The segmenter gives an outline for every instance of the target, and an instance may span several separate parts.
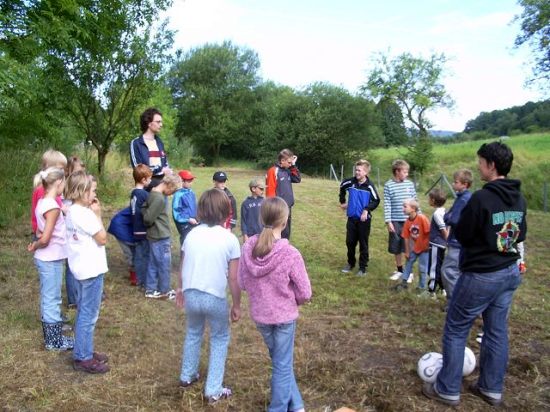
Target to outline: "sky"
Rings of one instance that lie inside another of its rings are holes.
[[[376,53],[383,52],[393,56],[406,52],[427,59],[432,53],[443,53],[450,59],[447,64],[443,83],[456,104],[454,110],[443,109],[429,112],[428,117],[436,130],[462,131],[467,121],[476,117],[480,112],[502,109],[544,99],[536,89],[526,88],[524,84],[531,72],[530,53],[528,47],[514,48],[514,41],[519,31],[519,25],[513,18],[522,12],[515,0],[419,0],[415,1],[377,0],[176,0],[167,14],[170,20],[170,28],[176,30],[175,47],[184,51],[210,43],[221,43],[227,39],[236,45],[252,49],[258,53],[261,65],[260,74],[262,79],[299,89],[318,81],[344,87],[353,94],[365,83]]]

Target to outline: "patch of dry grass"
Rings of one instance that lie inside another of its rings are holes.
[[[202,396],[203,383],[184,391],[178,388],[185,315],[171,302],[145,300],[142,293],[128,285],[126,268],[116,240],[111,239],[108,249],[110,271],[105,282],[107,296],[96,329],[95,347],[110,354],[112,371],[100,377],[72,371],[70,354],[43,351],[38,302],[38,277],[31,258],[25,248],[29,239],[26,219],[0,232],[0,370],[0,406],[5,410],[27,410],[86,411],[109,410],[264,411],[269,400],[270,364],[267,351],[247,312],[245,296],[242,320],[232,326],[232,335],[225,377],[226,382],[235,392],[234,398],[215,407],[207,406]],[[308,410],[326,412],[345,405],[358,411],[437,411],[446,409],[421,396],[421,383],[415,372],[417,359],[426,351],[439,351],[444,315],[441,311],[442,301],[420,300],[411,292],[397,295],[389,291],[388,275],[393,270],[392,258],[386,251],[386,233],[383,225],[382,206],[375,212],[371,240],[371,260],[368,277],[343,276],[338,271],[345,262],[345,218],[338,206],[338,186],[335,182],[304,177],[302,184],[295,185],[296,205],[293,211],[293,242],[304,255],[314,290],[314,301],[302,308],[296,336],[295,370]],[[550,344],[549,291],[547,240],[548,215],[530,212],[527,248],[528,273],[516,297],[510,320],[510,362],[506,385],[505,410],[541,411],[549,408]],[[230,188],[240,203],[248,193],[248,181],[262,171],[227,169]],[[192,170],[198,176],[194,186],[197,195],[211,186],[212,167]],[[487,410],[485,403],[465,392],[458,412]],[[118,209],[124,206],[125,200],[118,204],[105,206],[105,222]],[[179,259],[174,234],[173,273],[174,285]],[[468,343],[477,355],[479,351],[473,331]],[[208,349],[205,345],[201,367],[204,376]],[[129,191],[131,186],[128,174],[120,176]],[[477,370],[466,381],[475,380]]]

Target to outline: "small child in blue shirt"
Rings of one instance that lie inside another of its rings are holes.
[[[263,195],[265,188],[265,184],[263,183],[263,179],[252,179],[249,184],[251,195],[244,200],[241,206],[241,232],[243,237],[243,241],[246,242],[248,238],[262,232],[262,226],[260,222],[260,208],[264,199]]]
[[[143,216],[141,210],[143,204],[147,199],[149,195],[146,189],[149,185],[152,179],[152,172],[148,165],[138,164],[133,171],[133,176],[135,183],[135,187],[132,191],[130,204],[134,239],[134,258],[135,276],[131,281],[131,285],[136,285],[141,287],[145,287],[149,257],[149,243],[146,236],[146,228],[143,220]]]
[[[189,232],[198,224],[197,217],[196,197],[191,187],[195,178],[189,170],[183,170],[178,173],[182,180],[182,188],[175,192],[173,196],[172,206],[173,218],[180,236],[180,246],[182,245]]]

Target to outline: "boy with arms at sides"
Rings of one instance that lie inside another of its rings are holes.
[[[366,276],[369,258],[369,247],[368,243],[371,229],[371,212],[377,208],[380,202],[379,196],[374,186],[368,176],[372,165],[367,161],[362,159],[355,162],[355,176],[342,181],[340,185],[339,199],[341,208],[347,211],[348,220],[346,226],[347,263],[340,272],[345,273],[349,273],[355,266],[356,262],[355,251],[358,242],[359,244],[359,269],[356,276]],[[348,201],[346,204],[346,192],[348,195]]]
[[[177,175],[169,174],[163,178],[161,182],[151,190],[148,198],[143,204],[142,208],[143,220],[147,228],[147,238],[149,242],[150,254],[146,282],[146,290],[145,297],[157,299],[175,299],[175,292],[170,288],[171,259],[170,206],[168,199],[181,185],[181,178]]]
[[[472,172],[467,169],[460,169],[453,174],[453,188],[456,194],[456,198],[452,206],[444,215],[444,222],[449,228],[449,233],[447,241],[447,251],[442,266],[442,280],[447,296],[447,300],[451,299],[454,287],[461,273],[459,267],[459,260],[461,252],[461,246],[456,237],[456,228],[462,211],[470,199],[472,195],[469,189],[473,181]]]
[[[266,176],[266,197],[273,197],[277,196],[283,198],[289,207],[289,213],[287,223],[282,235],[283,238],[289,239],[291,231],[291,209],[294,204],[294,197],[292,183],[301,183],[301,175],[299,170],[296,166],[297,157],[288,149],[284,149],[279,153],[277,163],[268,170]]]
[[[429,254],[429,245],[430,223],[427,217],[419,212],[419,203],[414,199],[408,199],[403,204],[403,212],[408,217],[403,226],[402,234],[401,235],[405,241],[405,250],[404,254],[407,260],[405,268],[401,278],[402,282],[393,288],[397,291],[407,289],[410,277],[415,261],[419,260],[419,268],[420,276],[418,290],[423,291],[426,287],[427,269]]]
[[[416,191],[413,182],[407,179],[409,172],[409,165],[405,160],[397,159],[392,162],[392,171],[393,177],[384,184],[384,218],[388,233],[388,252],[395,256],[396,269],[390,277],[391,280],[398,280],[402,277],[403,271],[403,253],[405,250],[405,242],[401,235],[404,222],[408,219],[403,210],[403,202],[408,199],[417,199]],[[412,282],[412,271],[408,282]]]
[[[260,222],[260,208],[264,199],[263,195],[265,187],[264,183],[259,179],[252,179],[249,184],[251,195],[244,200],[241,206],[241,231],[243,238],[243,242],[247,242],[248,238],[260,233],[262,230],[262,226]]]
[[[228,178],[226,173],[222,171],[216,171],[213,176],[213,180],[214,188],[221,190],[227,195],[230,201],[231,210],[229,215],[223,225],[227,229],[231,231],[236,226],[237,218],[237,205],[235,197],[227,187],[226,184]]]
[[[448,232],[444,220],[445,208],[443,207],[446,201],[446,197],[441,189],[435,188],[430,191],[428,195],[430,206],[436,208],[432,216],[430,227],[429,253],[428,270],[429,279],[428,284],[428,290],[421,293],[434,299],[437,289],[444,290],[441,277],[441,267],[444,259],[446,247],[446,241],[448,236]]]
[[[183,243],[188,233],[198,224],[197,217],[197,207],[195,194],[191,188],[194,180],[194,177],[190,171],[186,170],[182,170],[178,174],[182,180],[182,188],[177,191],[176,192],[173,197],[172,206],[173,218],[180,236],[180,248]]]
[[[152,179],[152,172],[148,165],[138,164],[133,171],[133,175],[135,186],[131,193],[130,205],[132,217],[133,233],[135,242],[134,257],[134,264],[136,275],[136,286],[145,287],[146,281],[149,258],[149,243],[147,239],[146,227],[143,220],[142,209],[143,204],[147,199],[149,194],[146,190]]]

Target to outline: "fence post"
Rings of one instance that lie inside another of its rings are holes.
[[[548,187],[548,182],[544,182],[543,189],[543,210],[545,213],[549,210],[547,210],[547,205]]]

